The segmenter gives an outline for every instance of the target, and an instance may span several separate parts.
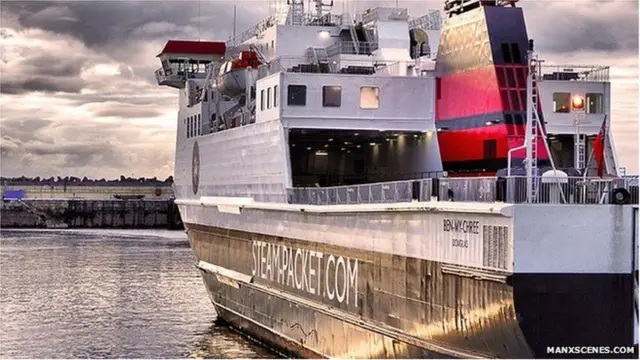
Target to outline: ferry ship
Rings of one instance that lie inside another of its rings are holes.
[[[523,12],[516,1],[448,0],[422,17],[410,17],[407,9],[378,7],[359,13],[335,14],[328,0],[313,0],[308,10],[303,0],[280,1],[267,18],[228,41],[168,41],[158,56],[162,66],[155,74],[159,84],[179,90],[174,192],[197,266],[219,317],[238,329],[290,356],[316,358],[422,358],[426,357],[501,358],[565,357],[637,357],[637,179],[621,173],[611,131],[611,90],[608,67],[544,64],[527,32]]]

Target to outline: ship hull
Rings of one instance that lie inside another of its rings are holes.
[[[272,236],[186,223],[191,244],[198,260],[228,271],[251,276],[251,281],[243,282],[228,273],[202,271],[204,282],[219,316],[241,330],[291,356],[309,358],[391,358],[494,357],[519,358],[576,356],[564,353],[559,355],[548,354],[546,346],[593,346],[616,345],[632,331],[627,325],[632,314],[627,314],[628,299],[632,298],[633,280],[627,275],[573,276],[565,274],[509,274],[462,267],[446,263]],[[294,262],[291,268],[286,263],[288,249]],[[621,324],[617,329],[602,327],[607,323]]]

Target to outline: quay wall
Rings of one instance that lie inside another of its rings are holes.
[[[20,200],[3,200],[0,204],[0,227],[5,228],[111,228],[134,229],[182,229],[182,222],[177,207],[172,199],[136,199],[132,200],[102,199],[27,199]]]
[[[175,197],[171,185],[151,186],[117,186],[67,185],[59,184],[23,185],[7,185],[0,186],[0,193],[4,194],[4,190],[17,190],[19,189],[24,191],[24,198],[29,199],[75,199],[98,200],[112,200],[117,198],[114,196],[142,196],[146,199],[151,199],[166,200]]]

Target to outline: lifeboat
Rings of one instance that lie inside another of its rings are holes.
[[[262,64],[258,59],[257,54],[252,51],[242,51],[237,58],[227,61],[221,66],[219,74],[217,78],[217,86],[219,91],[223,94],[230,97],[236,97],[245,94],[249,77],[248,75]]]

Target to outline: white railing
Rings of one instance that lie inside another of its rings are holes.
[[[331,45],[327,47],[327,54],[330,56],[334,56],[342,54],[369,54],[377,49],[378,49],[378,43],[372,42],[360,41],[356,43],[349,41],[342,41]],[[356,53],[356,47],[359,50]]]
[[[541,73],[543,77],[543,80],[564,80],[583,81],[604,82],[608,82],[610,78],[610,66],[580,65],[563,65],[541,64]]]
[[[516,176],[500,179],[493,177],[467,178],[431,178],[331,187],[311,187],[287,189],[289,203],[328,205],[368,203],[385,203],[418,201],[430,201],[433,197],[440,201],[471,202],[486,202],[527,203],[526,184],[526,177]],[[597,204],[610,204],[613,190],[619,188],[625,188],[631,194],[631,203],[638,203],[638,190],[637,179],[626,179],[622,178],[610,179],[572,177],[559,179],[536,177],[533,183],[539,187],[538,196],[534,199],[534,203]],[[565,195],[566,202],[563,202],[560,188]]]
[[[420,198],[420,194],[430,194],[431,184],[431,179],[401,181],[345,186],[328,187],[318,188],[300,188],[288,189],[288,199],[289,203],[302,204],[325,205],[357,204],[372,203],[387,203],[410,202],[413,200],[428,201],[428,197]]]
[[[441,28],[442,19],[439,10],[430,10],[428,13],[418,18],[414,19],[409,22],[409,28],[412,29],[417,28],[425,30],[434,30],[439,31]]]

